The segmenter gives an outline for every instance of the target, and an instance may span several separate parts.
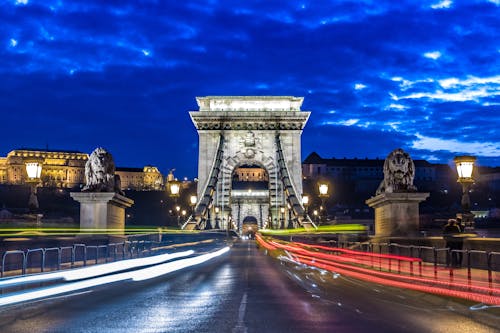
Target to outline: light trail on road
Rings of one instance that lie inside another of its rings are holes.
[[[370,282],[378,283],[390,286],[414,290],[446,296],[463,298],[472,301],[484,303],[491,305],[500,305],[500,289],[471,284],[458,281],[444,281],[417,276],[412,276],[390,272],[383,272],[368,268],[360,267],[359,264],[366,264],[364,260],[360,260],[349,256],[336,255],[320,252],[306,250],[302,246],[315,247],[306,244],[300,243],[299,244],[274,241],[267,241],[261,237],[257,238],[258,244],[267,244],[267,246],[287,251],[292,254],[295,259],[298,263],[305,264],[338,273]],[[355,253],[351,250],[345,253],[354,254],[361,257],[361,252]],[[378,256],[378,254],[371,254],[371,256]]]
[[[228,252],[230,247],[225,247],[220,250],[190,258],[183,259],[133,271],[108,275],[96,278],[87,279],[82,281],[32,290],[28,291],[19,292],[11,295],[7,295],[0,297],[0,306],[4,306],[24,302],[31,301],[86,289],[107,284],[130,280],[135,281],[140,281],[150,279],[176,271],[185,268],[200,264]],[[187,251],[180,256],[184,256],[194,253],[191,251]],[[89,276],[93,276],[96,272],[92,271]],[[82,276],[79,273],[75,276]]]

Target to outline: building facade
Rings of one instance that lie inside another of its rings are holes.
[[[40,178],[40,185],[48,187],[72,188],[84,183],[84,176],[85,164],[88,159],[88,154],[75,151],[56,151],[32,149],[17,149],[8,153],[6,157],[0,158],[0,183],[4,184],[19,185],[25,184],[28,180],[26,168],[26,163],[38,163],[42,168]]]
[[[142,168],[117,167],[115,173],[120,176],[122,190],[161,190],[164,188],[164,184],[163,177],[157,167],[151,166],[146,166]]]
[[[383,167],[385,159],[357,159],[359,158],[349,159],[323,158],[313,151],[302,163],[302,170],[304,179],[309,179],[330,178],[340,182],[348,182],[354,184],[354,192],[372,192],[374,193],[380,183],[384,178]],[[450,182],[456,181],[456,176],[448,165],[444,164],[434,164],[424,160],[413,160],[415,165],[415,174],[414,183],[417,187],[419,191],[446,190],[449,186]]]
[[[76,151],[43,150],[39,149],[16,149],[8,153],[6,157],[0,157],[0,184],[19,185],[25,185],[29,179],[26,168],[26,163],[38,163],[41,167],[41,172],[39,182],[42,187],[75,188],[82,187],[85,183],[85,165],[89,157],[88,154]],[[117,167],[116,172],[120,177],[122,182],[121,186],[123,190],[129,189],[142,190],[163,190],[163,177],[157,167],[151,166],[146,166],[142,168],[123,168]]]

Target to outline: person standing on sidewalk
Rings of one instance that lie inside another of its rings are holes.
[[[457,220],[453,219],[449,219],[447,224],[443,227],[443,237],[446,243],[446,248],[448,248],[451,254],[447,256],[447,266],[450,266],[450,255],[451,257],[451,264],[454,267],[461,267],[462,255],[461,251],[463,246],[463,239],[460,234],[462,230],[460,228],[457,223]]]

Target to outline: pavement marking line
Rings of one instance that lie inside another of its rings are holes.
[[[238,320],[237,325],[233,328],[232,332],[235,333],[245,333],[247,332],[247,328],[244,324],[244,318],[246,310],[247,298],[247,293],[245,292],[240,303],[238,314]]]

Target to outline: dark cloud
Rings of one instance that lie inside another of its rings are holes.
[[[384,157],[397,146],[408,149],[415,158],[426,158],[447,163],[455,153],[477,154],[482,164],[500,165],[500,136],[496,126],[500,119],[500,45],[498,41],[500,7],[489,1],[452,1],[447,8],[431,8],[441,1],[301,1],[267,1],[239,2],[224,0],[175,2],[149,1],[46,1],[15,5],[17,1],[7,1],[0,10],[0,86],[2,119],[7,126],[0,132],[1,155],[18,146],[54,147],[89,152],[98,145],[108,146],[121,166],[157,165],[165,172],[173,166],[183,175],[196,176],[197,135],[186,111],[196,109],[196,95],[293,95],[305,97],[303,109],[313,112],[303,135],[303,154],[315,151],[326,157]]]

